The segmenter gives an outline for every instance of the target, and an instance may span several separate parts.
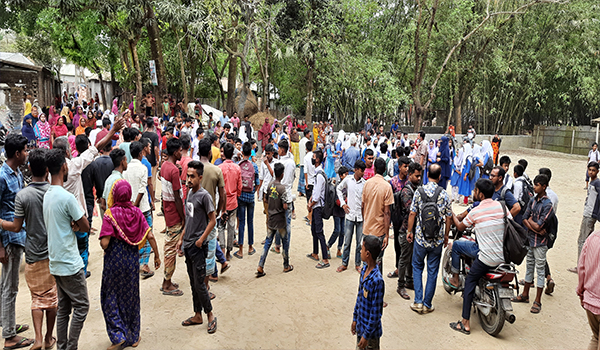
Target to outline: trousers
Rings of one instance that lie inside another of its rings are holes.
[[[223,220],[223,216],[220,220],[218,227],[218,239],[221,244],[226,246],[228,252],[233,250],[233,244],[236,227],[236,218],[237,208],[235,209],[226,211],[228,215],[227,220]],[[225,236],[225,232],[227,232],[227,236]]]
[[[399,243],[401,252],[397,267],[398,269],[398,288],[402,288],[404,287],[413,285],[413,269],[412,264],[413,248],[413,242],[409,243],[406,237],[407,233],[401,231],[397,239]]]
[[[2,335],[4,339],[10,338],[17,335],[15,328],[16,324],[15,318],[16,304],[16,299],[18,291],[19,281],[19,269],[21,261],[23,255],[24,247],[13,244],[8,244],[5,248],[8,261],[6,264],[2,264],[2,275],[0,281],[0,315],[2,330]]]
[[[206,259],[208,251],[208,243],[206,240],[201,248],[194,245],[191,247],[185,249],[186,265],[192,291],[192,296],[194,312],[199,313],[203,311],[206,313],[212,312],[212,306],[206,285],[204,282],[206,275]]]
[[[600,315],[596,315],[588,310],[586,310],[589,325],[592,331],[592,338],[589,345],[588,350],[600,350],[599,336],[600,332]]]
[[[328,254],[328,250],[323,231],[322,207],[316,207],[318,208],[313,208],[312,213],[313,213],[311,225],[311,230],[313,241],[313,254],[318,255],[319,242],[320,243],[322,252],[322,259],[329,259]]]
[[[463,295],[463,300],[462,315],[463,319],[470,320],[471,308],[476,287],[479,281],[492,268],[482,263],[478,258],[474,260],[469,272],[466,277],[464,290]]]
[[[89,303],[86,279],[84,270],[82,268],[77,274],[69,276],[54,276],[57,284],[58,300],[58,305],[56,322],[57,336],[57,348],[60,350],[77,350],[79,337],[89,310]],[[69,320],[71,312],[73,312],[73,316],[71,320],[69,329]]]
[[[345,224],[345,239],[342,258],[342,264],[347,267],[349,263],[351,247],[352,237],[356,232],[355,237],[356,244],[355,249],[355,266],[361,266],[361,259],[360,255],[363,232],[362,234],[363,221],[354,221],[346,219]]]

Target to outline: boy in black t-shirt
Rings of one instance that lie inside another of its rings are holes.
[[[287,223],[285,213],[288,208],[287,201],[287,194],[285,185],[281,184],[285,167],[280,163],[275,163],[274,168],[275,181],[271,182],[264,196],[264,201],[268,201],[268,231],[262,255],[260,259],[256,274],[257,278],[265,276],[264,268],[264,264],[275,235],[279,234],[281,238],[283,246],[282,254],[284,261],[284,272],[289,272],[293,270],[293,266],[289,264],[289,239],[286,228]]]

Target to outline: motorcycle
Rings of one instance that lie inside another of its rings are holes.
[[[484,277],[479,280],[475,290],[473,301],[474,308],[477,312],[481,324],[486,333],[495,336],[499,334],[503,328],[505,320],[512,324],[516,321],[516,316],[512,313],[513,309],[511,299],[515,294],[515,289],[518,296],[519,290],[516,276],[518,272],[515,268],[514,264],[501,264],[495,269],[487,273]],[[467,256],[461,255],[460,259],[459,280],[459,288],[455,289],[444,283],[444,289],[450,294],[459,292],[464,290],[466,277],[474,260]],[[442,266],[442,277],[449,280],[452,276],[451,265],[451,245],[444,251]],[[463,233],[457,231],[454,225],[452,229],[454,241],[461,240],[467,240],[474,241],[472,229],[468,229]],[[511,284],[512,280],[516,283]]]

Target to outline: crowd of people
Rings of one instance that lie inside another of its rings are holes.
[[[206,314],[208,334],[217,332],[217,320],[211,302],[216,296],[209,286],[231,267],[231,259],[257,254],[254,232],[265,232],[255,276],[266,277],[265,262],[270,252],[282,255],[284,274],[294,271],[290,255],[292,225],[301,197],[305,197],[308,215],[303,218],[311,229],[313,248],[305,257],[316,261],[316,269],[331,268],[333,252],[342,260],[336,271],[342,273],[348,269],[354,240],[354,269],[361,274],[351,330],[357,337],[357,348],[378,349],[384,300],[383,257],[389,243],[392,228],[395,262],[386,277],[397,281],[397,293],[417,314],[431,314],[443,248],[452,249],[452,276],[442,282],[458,290],[457,259],[461,254],[475,259],[465,284],[462,318],[449,327],[464,334],[470,334],[470,310],[477,279],[503,262],[504,205],[508,216],[528,230],[529,244],[523,293],[513,298],[513,302],[529,303],[532,286],[536,292],[530,312],[541,313],[543,294],[552,294],[555,288],[546,255],[556,236],[558,197],[550,188],[551,169],[541,168],[532,180],[526,173],[528,162],[522,158],[511,169],[512,159],[499,155],[500,137],[475,143],[475,131],[471,126],[465,139],[457,139],[452,127],[439,139],[428,139],[422,130],[413,141],[394,123],[388,131],[374,119],[355,133],[335,132],[332,121],[315,122],[312,127],[289,116],[271,123],[267,117],[256,133],[247,116],[222,116],[217,122],[202,120],[202,110],[172,103],[167,95],[159,112],[151,93],[142,98],[144,114],[137,114],[135,102],[121,111],[115,98],[111,110],[99,111],[97,103],[82,106],[67,100],[44,111],[32,105],[23,119],[22,135],[9,133],[5,146],[7,160],[0,169],[1,231],[0,260],[3,264],[1,294],[4,347],[11,349],[33,345],[32,349],[51,348],[56,342],[59,349],[75,349],[90,305],[87,288],[90,233],[95,211],[101,219],[100,244],[105,253],[102,274],[101,305],[112,350],[140,344],[140,279],[151,278],[162,265],[164,270],[160,292],[167,297],[185,295],[173,278],[178,256],[184,256],[193,299],[193,315],[182,322],[185,327],[203,324]],[[588,164],[589,186],[579,242],[579,293],[597,340],[600,309],[598,285],[598,263],[598,253],[588,245],[598,244],[598,233],[590,235],[598,218],[598,162]],[[18,336],[29,327],[15,323],[15,306],[22,253],[26,260],[25,276],[31,295],[35,339]],[[462,231],[471,226],[478,240],[468,243],[450,242],[451,225]],[[159,248],[152,229],[154,214],[165,220],[164,245]],[[266,221],[255,226],[255,203],[261,202]],[[33,181],[26,187],[19,167],[28,163]],[[327,240],[323,221],[333,218],[334,230]],[[452,202],[466,207],[461,214],[452,211]],[[44,315],[47,326],[46,334],[41,334]],[[156,191],[156,182],[161,181],[161,191]]]

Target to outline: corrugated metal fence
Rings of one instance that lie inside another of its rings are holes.
[[[533,141],[533,148],[560,152],[572,154],[587,155],[591,147],[592,143],[596,140],[597,134],[597,128],[590,126],[536,126],[532,135]]]

